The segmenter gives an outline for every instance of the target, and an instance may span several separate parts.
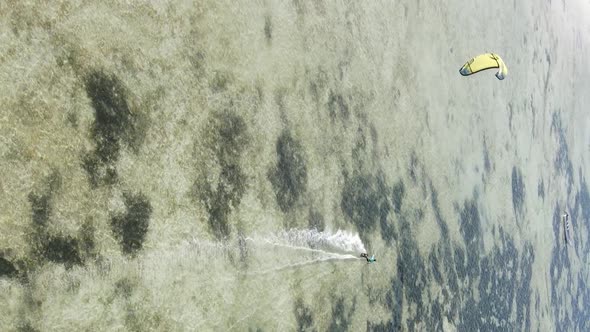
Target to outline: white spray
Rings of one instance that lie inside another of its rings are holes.
[[[319,253],[332,259],[354,259],[358,258],[358,254],[366,251],[364,246],[358,234],[341,230],[338,230],[334,233],[327,231],[322,232],[314,229],[310,230],[290,229],[292,230],[282,231],[278,233],[268,234],[265,236],[254,236],[245,238],[247,241],[256,245],[265,245]]]

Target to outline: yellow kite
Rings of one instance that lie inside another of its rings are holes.
[[[486,69],[498,68],[498,72],[494,75],[500,80],[503,80],[507,75],[507,68],[503,61],[497,54],[491,53],[486,53],[477,56],[469,60],[460,70],[461,75],[466,76],[473,74]]]

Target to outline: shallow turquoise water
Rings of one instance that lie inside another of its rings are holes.
[[[590,197],[585,177],[588,164],[590,66],[587,61],[590,6],[584,3],[476,2],[466,6],[461,2],[431,5],[422,2],[270,1],[172,1],[166,4],[147,1],[107,2],[102,3],[61,1],[47,6],[25,1],[6,1],[0,4],[0,291],[0,330],[179,330],[334,330],[588,330]],[[499,82],[490,71],[463,78],[457,71],[470,57],[489,50],[501,55],[509,68],[508,77]],[[560,215],[568,210],[576,241],[566,246]],[[356,256],[365,249],[379,258],[371,266]],[[340,229],[349,237],[333,238]]]

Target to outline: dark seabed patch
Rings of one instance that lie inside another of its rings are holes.
[[[78,114],[73,111],[71,111],[67,113],[66,118],[66,122],[73,128],[77,129],[79,124]]]
[[[19,324],[17,331],[20,332],[37,332],[40,331],[36,329],[30,325],[30,323]]]
[[[94,110],[95,120],[91,129],[91,135],[96,147],[94,151],[86,155],[83,159],[83,167],[88,173],[90,183],[95,187],[101,184],[114,184],[118,175],[114,166],[119,158],[122,142],[137,152],[143,134],[137,126],[138,120],[137,116],[132,113],[127,101],[129,93],[121,81],[114,75],[110,75],[102,71],[95,70],[86,76],[85,81],[86,92]]]
[[[570,221],[574,231],[574,233],[581,233],[583,226],[586,230],[586,234],[590,235],[590,194],[587,183],[583,177],[581,176],[580,188],[578,192],[575,197],[575,201],[574,205],[575,209],[571,212],[572,217]],[[584,255],[588,257],[590,253],[590,242],[586,242],[584,245],[583,250]],[[579,221],[577,217],[582,217]]]
[[[482,216],[478,208],[479,195],[474,191],[473,197],[455,206],[459,221],[459,229],[464,245],[452,242],[448,232],[448,227],[440,209],[437,192],[431,181],[427,179],[431,194],[431,204],[437,224],[441,231],[441,238],[429,250],[428,261],[424,262],[420,254],[418,242],[411,232],[412,225],[409,221],[415,213],[400,214],[399,229],[397,274],[392,283],[392,287],[386,296],[385,307],[393,314],[390,320],[379,324],[367,323],[368,330],[410,330],[421,329],[442,331],[443,316],[460,331],[516,330],[520,329],[529,330],[531,326],[530,316],[532,265],[534,261],[533,247],[529,242],[525,242],[522,253],[518,252],[513,238],[499,226],[498,241],[489,252],[484,251],[482,231]],[[426,285],[432,282],[438,283],[442,289],[440,294],[428,292]],[[409,309],[406,313],[401,314],[402,297],[406,300],[402,304]],[[473,292],[473,287],[477,287],[479,291]],[[514,311],[516,316],[511,318]]]
[[[390,320],[386,320],[388,321],[377,323],[372,323],[369,321],[367,321],[367,325],[366,330],[368,332],[384,332],[399,331],[401,330],[401,326],[394,326],[392,321]]]
[[[403,203],[403,199],[405,195],[405,186],[403,180],[398,180],[393,187],[392,196],[392,201],[394,210],[398,215],[401,211],[402,203]]]
[[[330,324],[327,331],[332,332],[348,331],[352,321],[352,317],[355,311],[356,307],[356,299],[353,299],[353,302],[350,308],[347,310],[344,302],[344,298],[340,297],[332,301],[332,316]]]
[[[272,40],[273,28],[271,16],[267,15],[265,16],[264,33],[265,37],[267,41],[268,42],[270,42]]]
[[[125,193],[124,198],[127,211],[123,215],[114,216],[111,220],[111,228],[114,234],[119,241],[124,254],[129,255],[134,255],[141,249],[148,230],[150,218],[152,212],[152,208],[150,203],[146,196],[140,193],[136,194]]]
[[[343,171],[344,179],[340,206],[348,220],[356,226],[363,242],[369,243],[368,234],[376,228],[378,221],[381,228],[381,236],[388,244],[396,238],[395,226],[389,216],[392,206],[390,195],[392,195],[392,187],[387,184],[384,172],[380,169],[376,155],[376,134],[369,133],[371,140],[367,136],[367,128],[359,126],[352,151],[352,164],[353,168],[352,175],[347,170]]]
[[[45,291],[41,285],[41,287],[33,280],[34,276],[30,275],[22,279],[23,290],[21,298],[20,296],[19,311],[19,319],[18,326],[19,330],[30,331],[37,331],[34,327],[41,324],[33,324],[34,321],[39,321],[42,314],[43,302],[45,299],[41,294]],[[51,308],[57,304],[53,304],[48,307]]]
[[[438,193],[434,187],[432,181],[428,178],[429,188],[431,193],[430,198],[431,207],[432,207],[437,225],[439,226],[443,240],[446,241],[449,239],[449,235],[448,226],[446,222],[443,217],[442,212],[439,205],[438,197]]]
[[[137,284],[128,278],[123,278],[115,283],[114,291],[116,295],[122,299],[122,308],[121,308],[124,324],[126,330],[135,332],[144,331],[149,327],[154,328],[155,326],[164,327],[161,321],[161,318],[158,313],[152,313],[149,317],[142,316],[144,308],[141,304],[134,303],[133,297],[140,292]]]
[[[482,257],[479,261],[479,302],[472,294],[464,293],[467,302],[460,314],[459,330],[514,330],[522,322],[511,321],[510,317],[518,286],[522,285],[519,295],[530,294],[529,282],[530,284],[530,275],[521,275],[521,280],[516,279],[519,268],[519,257],[513,239],[500,228],[500,246],[495,245],[490,253]],[[525,319],[529,321],[529,302],[524,299],[520,310],[522,314],[527,313]],[[529,269],[533,261],[521,263],[520,268]]]
[[[43,229],[48,224],[52,209],[52,205],[51,205],[53,197],[61,187],[62,178],[59,172],[54,170],[43,182],[42,188],[36,191],[31,191],[28,196],[28,200],[31,205],[32,219],[34,228]]]
[[[371,154],[371,150],[375,151],[375,142],[368,139],[366,129],[361,126],[359,126],[357,130],[355,139],[355,143],[352,149],[352,156],[353,166],[355,171],[360,172],[368,171],[373,168],[376,160],[374,157],[375,153]]]
[[[304,149],[299,141],[295,139],[289,130],[284,130],[278,139],[276,144],[277,164],[268,172],[268,177],[273,187],[279,208],[284,212],[288,212],[293,208],[307,188],[307,169]]]
[[[50,237],[46,240],[43,243],[41,254],[48,260],[52,262],[64,264],[65,268],[69,268],[82,263],[78,244],[78,240],[70,236],[57,236],[53,237]]]
[[[538,191],[537,189],[538,197],[540,197],[543,201],[545,198],[544,180],[541,178],[538,183]]]
[[[325,227],[325,223],[324,216],[318,211],[312,207],[310,207],[308,217],[308,225],[309,229],[315,229],[319,231],[324,231]]]
[[[402,323],[403,301],[403,285],[398,275],[397,275],[391,279],[391,286],[387,292],[385,298],[385,308],[392,314],[391,318],[384,322],[377,324],[367,322],[367,331],[398,331],[402,330],[403,322]]]
[[[125,278],[120,279],[115,282],[113,292],[114,290],[114,295],[117,296],[127,299],[131,297],[134,289],[136,286],[134,282],[128,278],[123,277]]]
[[[458,330],[512,330],[522,328],[526,330],[530,330],[530,283],[532,275],[532,266],[534,259],[534,254],[532,245],[526,241],[519,265],[519,254],[512,237],[505,232],[500,225],[498,235],[500,244],[495,244],[490,252],[486,253],[483,248],[481,223],[482,218],[477,206],[478,196],[475,192],[473,198],[464,202],[463,207],[458,210],[460,231],[465,244],[466,250],[462,249],[458,244],[454,244],[454,263],[460,287],[459,295],[464,300],[459,313]],[[517,305],[517,320],[510,320],[515,300]],[[471,290],[476,284],[478,288],[479,300]]]
[[[305,4],[305,2],[301,0],[292,0],[292,3],[295,9],[299,23],[300,25],[303,21],[307,10]]]
[[[519,168],[513,166],[511,180],[512,186],[511,184],[512,192],[512,200],[514,212],[517,218],[523,217],[524,212],[525,192],[525,187],[522,174]]]
[[[119,313],[123,319],[124,327],[124,331],[130,331],[137,332],[150,330],[167,331],[175,330],[171,321],[169,314],[165,314],[157,308],[150,307],[149,291],[142,287],[138,281],[129,277],[123,277],[114,283],[111,293],[107,296],[107,300],[113,308],[120,311]]]
[[[209,215],[208,222],[212,233],[219,239],[224,238],[230,235],[229,217],[233,209],[239,205],[246,188],[247,179],[240,165],[240,161],[243,151],[248,143],[247,128],[243,118],[229,111],[225,110],[213,114],[206,127],[207,147],[213,154],[216,162],[220,169],[220,173],[215,183],[210,183],[205,173],[201,174],[195,184],[196,197],[204,204]]]
[[[330,117],[333,121],[337,119],[346,120],[350,119],[350,113],[348,104],[344,98],[341,94],[337,94],[332,91],[331,90],[328,102],[328,112]]]
[[[93,220],[86,220],[82,225],[79,232],[79,236],[80,240],[79,247],[83,257],[90,258],[95,258],[97,253],[96,251],[95,234],[96,229],[92,221]]]
[[[462,236],[465,243],[466,251],[467,276],[469,277],[471,282],[477,277],[479,273],[478,269],[480,256],[480,248],[482,247],[481,232],[481,223],[479,211],[477,207],[477,203],[476,198],[466,201],[459,213],[459,223],[461,236]]]
[[[473,275],[477,274],[478,270],[478,265],[474,265],[468,266],[466,263],[466,254],[464,249],[458,244],[454,244],[454,258],[455,268],[458,279],[464,280],[468,274]],[[474,269],[476,273],[469,271],[470,269]]]
[[[40,227],[46,226],[51,212],[50,197],[47,193],[39,194],[32,192],[28,195],[28,199],[31,205],[32,215],[32,220],[34,225]]]
[[[410,157],[409,168],[408,166],[409,175],[413,182],[416,183],[418,179],[419,165],[419,161],[417,155],[415,151],[412,151]]]
[[[239,259],[242,268],[244,268],[244,269],[248,267],[248,259],[250,256],[250,249],[248,245],[248,243],[245,236],[244,236],[243,232],[239,232],[238,237]]]
[[[228,87],[234,83],[235,79],[234,75],[230,72],[220,70],[214,72],[214,76],[210,79],[209,84],[210,89],[215,93],[219,93],[225,91]]]
[[[433,331],[443,331],[443,316],[442,316],[444,308],[442,306],[439,301],[433,301],[430,308],[430,312],[426,320],[427,322],[427,326],[431,327]]]
[[[488,173],[491,171],[492,167],[490,156],[490,154],[486,138],[484,135],[483,146],[483,163],[485,172]]]
[[[532,277],[532,265],[535,259],[533,246],[528,241],[525,245],[521,254],[520,265],[520,281],[515,298],[517,307],[517,314],[516,323],[519,324],[518,329],[528,331],[531,327],[530,314],[531,294],[531,290],[530,286]]]
[[[443,260],[439,264],[443,267],[445,275],[445,283],[443,284],[442,303],[445,308],[444,314],[450,321],[456,316],[456,312],[460,309],[460,298],[454,294],[459,294],[459,286],[455,264],[453,255],[455,251],[453,250],[449,234],[448,225],[442,214],[438,199],[438,194],[431,180],[425,174],[423,183],[428,182],[428,187],[430,191],[430,199],[431,207],[435,216],[435,220],[441,232],[441,238],[436,246],[438,255],[436,257]]]
[[[381,214],[379,218],[381,231],[381,237],[388,245],[392,245],[393,243],[398,237],[395,225],[393,221],[389,216],[390,207],[389,202],[382,202],[383,206],[380,208]]]
[[[237,248],[237,252],[233,250],[226,250],[225,253],[229,262],[236,268],[242,270],[248,269],[250,262],[249,257],[250,259],[251,250],[246,236],[241,228],[241,224],[238,223],[237,228],[237,234],[235,242]]]
[[[578,273],[577,279],[578,283],[578,287],[575,294],[572,298],[572,318],[574,330],[583,331],[590,331],[590,314],[587,309],[590,308],[590,287],[587,285],[582,273]],[[582,304],[581,309],[579,306],[580,299]]]
[[[3,277],[7,277],[9,278],[17,276],[18,272],[14,264],[10,261],[1,256],[0,257],[0,278]]]
[[[357,128],[354,145],[351,152],[352,156],[352,176],[347,169],[343,171],[344,182],[340,206],[347,220],[355,224],[362,240],[370,246],[368,234],[376,228],[378,222],[382,239],[390,246],[397,237],[396,225],[390,213],[397,207],[400,213],[405,193],[405,188],[401,179],[393,186],[387,183],[386,176],[379,163],[378,142],[378,134],[376,128],[363,116],[359,115],[362,124]]]
[[[263,332],[265,331],[261,328],[260,327],[254,328],[249,327],[248,330],[248,332]],[[301,330],[304,331],[308,331],[306,330]]]
[[[315,71],[308,69],[307,73],[309,77],[309,88],[308,90],[313,100],[318,106],[323,104],[324,97],[326,93],[329,80],[327,72],[322,68],[318,66],[317,71]]]
[[[508,102],[507,106],[508,110],[508,117],[509,129],[511,133],[513,133],[513,129],[512,122],[514,114],[514,106],[512,102]]]
[[[315,331],[317,330],[313,327],[314,323],[312,311],[308,306],[306,306],[302,299],[298,298],[295,302],[294,309],[294,313],[297,324],[297,331],[306,331],[308,332]]]
[[[58,171],[54,171],[50,176],[45,179],[41,189],[29,193],[28,198],[31,205],[31,210],[32,232],[30,235],[30,240],[33,257],[25,258],[26,264],[26,268],[32,268],[37,264],[41,264],[47,261],[62,264],[68,269],[75,265],[83,264],[77,239],[69,235],[54,235],[49,233],[48,228],[52,212],[52,204],[53,198],[57,193],[61,187],[62,178]]]
[[[426,307],[422,296],[427,284],[428,276],[426,268],[419,251],[418,244],[411,231],[411,224],[403,218],[399,222],[400,235],[398,243],[399,256],[397,263],[397,276],[401,284],[409,309],[409,317],[406,318],[407,323],[410,330],[414,329],[416,324],[421,322],[426,313]]]
[[[437,252],[435,248],[435,246],[433,246],[430,252],[429,257],[429,261],[431,269],[431,274],[434,278],[435,280],[438,284],[442,284],[443,283],[443,279],[440,267],[439,266],[439,260],[437,256]]]
[[[367,235],[367,233],[373,231],[379,221],[381,225],[387,225],[387,219],[391,206],[388,196],[390,190],[386,185],[383,175],[378,176],[357,174],[350,177],[346,177],[341,199],[341,208],[345,215],[357,228],[362,237]]]
[[[551,131],[556,137],[558,145],[554,162],[554,166],[556,171],[565,176],[568,186],[568,194],[570,193],[572,188],[574,179],[573,176],[573,165],[570,158],[569,153],[569,149],[564,128],[563,129],[561,118],[558,113],[553,113],[552,121],[551,126]]]

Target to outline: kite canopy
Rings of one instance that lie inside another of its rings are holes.
[[[477,56],[469,60],[460,70],[461,75],[466,76],[482,71],[487,69],[498,68],[498,71],[495,76],[500,80],[503,80],[507,75],[507,68],[503,61],[497,54],[491,53],[486,53]]]

